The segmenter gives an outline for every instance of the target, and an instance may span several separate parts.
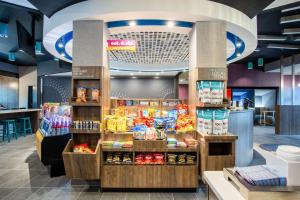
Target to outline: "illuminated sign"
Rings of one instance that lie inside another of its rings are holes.
[[[136,44],[135,40],[107,40],[108,47],[107,48],[108,51],[120,50],[135,51],[136,51]]]

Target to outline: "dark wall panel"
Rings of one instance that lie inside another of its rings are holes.
[[[71,95],[71,78],[69,77],[43,77],[43,102],[68,102]]]

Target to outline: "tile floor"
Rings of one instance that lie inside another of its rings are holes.
[[[47,169],[40,162],[36,153],[34,143],[34,135],[23,138],[20,138],[16,141],[9,143],[0,142],[0,199],[15,200],[37,200],[41,199],[49,200],[53,199],[58,200],[62,199],[67,200],[108,200],[129,199],[140,200],[156,199],[163,200],[186,200],[202,200],[207,199],[206,187],[202,184],[196,192],[187,192],[157,193],[141,193],[129,192],[125,193],[119,192],[101,192],[97,187],[81,182],[72,182],[64,177],[50,178]],[[268,143],[277,143],[292,144],[300,146],[300,136],[275,136],[273,127],[255,127],[255,131],[254,140],[255,144]],[[254,156],[253,164],[260,164],[265,162],[263,158],[256,152]]]

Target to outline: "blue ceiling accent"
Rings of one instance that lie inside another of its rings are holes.
[[[121,27],[130,26],[130,22],[133,21],[136,23],[136,26],[166,26],[169,21],[169,20],[150,19],[141,19],[139,20],[127,20],[117,21],[107,22],[107,27],[110,28],[114,28]],[[193,27],[193,23],[192,22],[180,21],[174,21],[174,26],[187,28],[191,28]]]
[[[245,44],[243,40],[236,35],[230,32],[227,32],[227,39],[231,41],[235,46],[235,51],[228,59],[227,57],[227,61],[230,61],[238,57],[244,52],[245,48]],[[65,58],[71,61],[72,61],[72,57],[66,52],[65,47],[68,42],[73,39],[73,31],[71,31],[62,36],[56,41],[55,46],[56,51],[61,55],[64,55]],[[134,20],[136,24],[136,26],[167,26],[168,20],[147,19],[143,19],[141,20]],[[117,21],[107,22],[107,27],[110,28],[114,28],[121,27],[130,26],[129,24],[132,20],[124,20],[120,21]],[[192,28],[194,23],[190,22],[182,21],[174,21],[174,26],[180,27],[191,28]]]

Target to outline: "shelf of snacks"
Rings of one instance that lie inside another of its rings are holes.
[[[70,133],[77,134],[100,134],[101,132],[101,123],[100,121],[84,120],[74,120],[70,129]]]

